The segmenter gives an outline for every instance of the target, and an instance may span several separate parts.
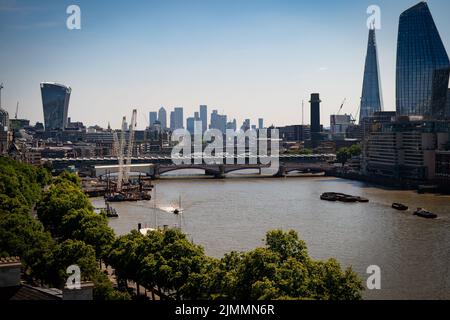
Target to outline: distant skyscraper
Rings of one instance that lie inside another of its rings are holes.
[[[174,129],[180,129],[184,128],[183,121],[184,123],[183,108],[181,107],[175,107],[174,110],[174,120],[173,118],[174,124]]]
[[[380,82],[379,64],[378,59],[375,29],[370,29],[369,34],[363,81],[363,86],[361,98],[360,113],[360,123],[364,118],[371,117],[376,112],[382,111],[382,98]]]
[[[220,115],[217,110],[213,110],[213,111],[211,114],[211,118],[210,129],[215,129],[219,130],[223,133],[226,133],[227,121],[227,116],[225,115]]]
[[[200,119],[202,123],[202,131],[205,132],[207,130],[208,126],[208,121],[207,106],[205,105],[200,105]]]
[[[176,112],[172,111],[170,113],[170,128],[171,130],[175,130],[175,113]]]
[[[259,118],[258,121],[258,128],[260,129],[264,129],[264,122],[263,118]]]
[[[311,112],[310,110],[311,118],[311,133],[317,133],[321,132],[320,117],[320,104],[321,102],[319,93],[312,93],[311,96],[311,100],[309,101],[311,105]]]
[[[71,88],[60,84],[45,82],[47,83],[41,83],[41,93],[43,105],[45,128],[45,130],[63,130],[67,127],[68,111],[70,96],[71,92]]]
[[[158,120],[160,123],[162,129],[167,129],[167,113],[164,107],[161,107],[158,112]]]
[[[227,122],[227,129],[234,130],[235,132],[237,128],[237,124],[236,119],[233,119],[233,121]]]
[[[150,112],[149,115],[149,126],[152,127],[153,127],[156,122],[157,120],[158,122],[158,113],[156,112]]]
[[[448,56],[426,1],[419,3],[401,14],[399,24],[397,50],[396,85],[396,106],[397,114],[407,116],[414,115],[423,116],[427,118],[442,118],[445,113],[445,106],[448,88],[450,69],[450,64]]]
[[[250,119],[245,119],[241,127],[241,130],[246,131],[250,129],[251,128],[251,124]]]
[[[194,134],[195,126],[195,118],[193,117],[188,117],[186,120],[186,127],[190,134],[192,135]]]

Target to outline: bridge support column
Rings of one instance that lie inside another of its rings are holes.
[[[159,164],[155,164],[153,168],[153,174],[151,175],[151,179],[156,180],[160,178],[160,166]]]
[[[278,177],[286,177],[287,173],[286,172],[286,167],[284,165],[280,165],[278,171],[275,176]]]
[[[214,174],[214,178],[217,179],[224,179],[225,177],[225,169],[224,165],[219,165],[218,168],[218,172]]]

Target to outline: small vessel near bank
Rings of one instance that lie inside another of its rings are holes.
[[[116,209],[114,208],[106,201],[105,203],[106,207],[98,208],[94,208],[94,212],[98,214],[102,214],[106,215],[107,218],[118,218],[119,216]]]
[[[409,209],[408,206],[405,205],[400,203],[393,203],[392,206],[392,208],[400,211],[405,211]]]
[[[328,193],[323,193],[320,198],[321,200],[333,202],[340,201],[338,202],[350,203],[354,203],[358,202],[363,203],[368,203],[369,199],[357,196],[354,196],[346,194],[341,193],[327,192]]]
[[[422,208],[418,208],[414,213],[413,215],[428,219],[436,219],[438,216],[435,214]]]
[[[111,206],[107,201],[106,203],[106,216],[109,218],[118,218],[119,216],[116,209]]]

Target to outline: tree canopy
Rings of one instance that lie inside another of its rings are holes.
[[[118,276],[127,278],[149,287],[157,287],[177,299],[310,299],[343,300],[361,299],[362,285],[358,277],[350,268],[344,271],[334,258],[327,261],[314,261],[309,257],[305,243],[299,239],[296,231],[285,232],[278,230],[268,232],[266,238],[266,246],[242,253],[230,252],[221,259],[210,258],[205,255],[202,248],[193,244],[179,230],[172,229],[163,231],[153,231],[144,236],[136,231],[117,238],[113,245],[108,261],[117,271]]]
[[[360,155],[362,151],[361,146],[362,145],[356,144],[350,147],[346,148],[347,147],[341,148],[337,151],[336,158],[337,162],[342,163],[340,164],[345,165],[349,159],[353,158],[352,157]]]

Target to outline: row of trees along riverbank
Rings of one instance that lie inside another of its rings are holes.
[[[74,264],[80,266],[82,279],[94,281],[94,299],[133,299],[126,287],[129,280],[151,289],[155,289],[174,299],[316,299],[349,300],[360,299],[363,288],[361,281],[351,269],[343,270],[336,260],[315,261],[309,257],[306,246],[294,231],[285,232],[278,230],[268,232],[264,246],[245,253],[231,252],[219,259],[206,256],[202,247],[193,243],[179,230],[173,229],[151,232],[144,236],[136,230],[118,238],[108,225],[106,215],[94,213],[91,203],[81,189],[79,178],[69,172],[52,179],[47,168],[33,167],[0,156],[0,256],[21,256],[25,268],[24,277],[30,283],[62,288],[67,278],[66,268]],[[119,286],[115,289],[106,275],[100,270],[101,261],[114,268]]]

